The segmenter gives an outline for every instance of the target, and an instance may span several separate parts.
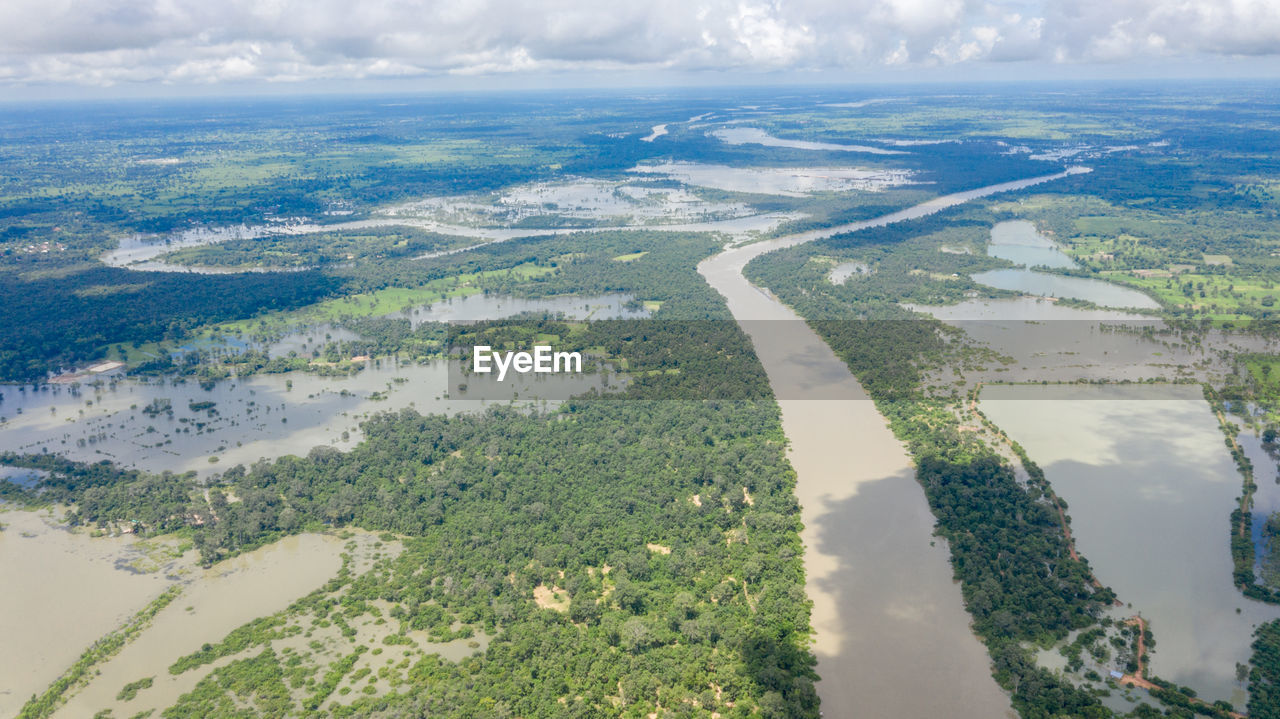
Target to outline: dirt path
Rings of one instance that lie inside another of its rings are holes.
[[[1126,674],[1121,678],[1120,683],[1138,687],[1149,690],[1160,687],[1145,678],[1146,668],[1144,664],[1146,623],[1144,619],[1139,615],[1124,621],[1129,625],[1138,627],[1138,633],[1137,670],[1132,674]]]
[[[1161,687],[1145,678],[1147,671],[1143,659],[1145,655],[1145,642],[1146,624],[1144,619],[1139,615],[1128,619],[1125,623],[1138,628],[1138,649],[1137,662],[1138,668],[1134,674],[1126,674],[1119,680],[1121,684],[1149,690],[1160,689]],[[1247,719],[1246,715],[1238,712],[1227,712],[1233,719]],[[1192,703],[1210,706],[1209,703],[1197,698],[1189,698]]]

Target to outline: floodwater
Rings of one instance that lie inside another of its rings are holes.
[[[1100,280],[1056,275],[1020,268],[1015,269],[1005,268],[972,274],[972,279],[976,282],[1000,289],[1019,292],[1037,296],[1082,299],[1104,307],[1150,309],[1159,309],[1160,305],[1151,297],[1137,290],[1120,286]]]
[[[623,181],[577,178],[561,182],[540,182],[513,186],[504,190],[473,198],[447,197],[430,198],[388,209],[387,213],[428,218],[451,225],[467,227],[514,227],[531,218],[553,217],[576,220],[577,227],[591,227],[600,225],[647,224],[712,220],[754,214],[754,210],[742,203],[705,200],[683,188],[658,186],[638,180]]]
[[[963,375],[971,382],[1073,382],[1078,380],[1139,381],[1199,377],[1212,353],[1210,343],[1190,345],[1154,333],[1166,328],[1162,321],[1122,311],[1068,307],[1044,298],[1022,296],[1014,298],[974,299],[948,306],[902,305],[908,309],[924,313],[963,330],[968,337],[1011,359],[1008,363],[994,362],[982,370],[968,368]],[[1145,336],[1144,331],[1151,330],[1154,336]]]
[[[783,222],[801,217],[798,213],[760,212],[744,204],[706,201],[686,189],[653,187],[638,181],[620,182],[580,180],[563,183],[548,183],[520,186],[482,197],[434,197],[378,210],[373,217],[321,225],[301,218],[255,226],[242,225],[214,228],[196,228],[159,237],[138,235],[121,238],[118,247],[100,256],[106,265],[141,271],[189,272],[206,274],[301,271],[306,267],[230,267],[168,264],[162,257],[179,249],[217,244],[231,240],[369,230],[390,227],[416,228],[455,238],[470,238],[476,243],[447,247],[422,254],[418,259],[446,256],[517,238],[556,236],[587,231],[657,230],[671,232],[720,232],[742,240],[770,230]],[[568,226],[552,228],[520,227],[518,223],[533,218],[562,218]]]
[[[686,184],[737,192],[800,197],[819,192],[839,192],[875,190],[907,183],[911,174],[908,170],[818,167],[762,168],[738,167],[692,162],[680,161],[640,165],[629,171],[637,173],[654,174],[677,180]]]
[[[668,128],[667,124],[660,124],[652,127],[650,135],[641,138],[641,141],[646,142],[652,142],[661,136],[668,134]]]
[[[128,553],[133,538],[91,538],[86,534],[67,531],[45,512],[0,511],[0,576],[3,586],[0,596],[0,716],[13,717],[33,694],[40,694],[70,666],[96,640],[123,623],[165,589],[169,582],[159,574],[139,574],[116,568],[116,562]]]
[[[206,671],[196,670],[173,676],[167,668],[178,659],[199,650],[203,644],[220,642],[229,632],[250,621],[284,609],[337,574],[345,542],[331,535],[304,534],[285,538],[273,544],[220,563],[184,582],[183,592],[153,619],[150,626],[112,658],[97,667],[99,673],[53,715],[68,718],[91,716],[100,709],[111,707],[117,716],[128,716],[151,707],[161,708],[174,704],[181,694],[191,690]],[[126,683],[153,676],[156,684],[140,693],[139,700],[123,703],[114,698]],[[356,535],[367,543],[370,535]]]
[[[1076,268],[1075,262],[1058,248],[1054,242],[1038,232],[1032,222],[1017,220],[997,223],[991,230],[991,239],[987,249],[988,255],[1005,259],[1024,267],[1045,266],[1055,268]]]
[[[885,155],[905,154],[903,151],[885,149],[880,147],[784,139],[773,136],[761,129],[749,127],[734,127],[715,130],[710,134],[730,145],[755,144],[765,146],[822,151],[838,151]]]
[[[621,292],[592,296],[569,295],[529,299],[510,296],[478,294],[452,298],[396,314],[390,316],[409,318],[414,327],[427,322],[450,322],[500,319],[528,313],[561,315],[574,320],[633,319],[648,317],[651,313],[642,307],[630,306],[635,297]]]
[[[467,398],[449,386],[448,365],[442,360],[418,364],[391,357],[372,360],[354,376],[328,377],[302,371],[221,380],[207,390],[194,380],[99,377],[93,384],[0,385],[0,449],[24,453],[55,453],[77,461],[111,460],[122,466],[150,471],[196,472],[203,478],[232,466],[291,454],[304,455],[317,445],[351,449],[363,437],[358,424],[374,413],[412,407],[423,413],[455,413],[483,408],[481,400]],[[526,312],[560,313],[573,318],[647,317],[646,310],[627,308],[632,296],[618,293],[591,297],[567,296],[528,300],[497,295],[475,295],[422,307],[408,313],[411,322],[498,319]],[[621,384],[614,374],[607,372],[590,375],[517,375],[503,383],[503,390],[526,401],[564,397],[596,388],[604,392]],[[284,346],[306,348],[323,337],[321,328],[285,338]]]
[[[853,261],[839,264],[832,268],[828,276],[830,282],[834,284],[842,284],[851,278],[864,276],[871,273],[871,268],[864,263]]]
[[[997,269],[971,275],[974,281],[999,289],[1021,292],[1037,296],[1083,299],[1103,307],[1157,309],[1159,305],[1153,298],[1139,291],[1099,280],[1063,276],[1034,271],[1026,268],[1040,266],[1067,269],[1078,267],[1074,261],[1059,249],[1053,241],[1038,232],[1032,222],[1016,220],[998,223],[992,227],[990,243],[987,248],[988,255],[1006,259],[1021,266],[1016,269]]]
[[[0,466],[0,481],[4,481],[12,483],[22,487],[28,487],[34,484],[48,474],[45,470],[33,469],[22,467],[16,467]]]
[[[453,413],[481,409],[477,400],[449,396],[449,372],[444,360],[415,365],[384,357],[352,377],[327,377],[301,372],[223,380],[207,391],[195,382],[121,380],[96,387],[80,386],[75,394],[68,386],[27,387],[24,393],[9,385],[0,389],[7,396],[0,409],[8,418],[0,435],[0,449],[28,453],[51,452],[79,461],[111,460],[124,467],[152,471],[196,472],[203,477],[239,464],[288,455],[304,455],[317,445],[349,450],[363,437],[357,424],[375,413],[412,407],[422,413]],[[508,378],[512,393],[529,402],[541,397],[564,397],[597,387],[602,391],[618,384],[606,375],[529,375]],[[145,412],[156,401],[167,402],[173,411]],[[215,402],[212,410],[198,409],[200,402]]]
[[[814,650],[822,679],[817,688],[829,716],[939,716],[984,718],[1012,716],[1009,699],[993,681],[985,648],[971,632],[958,584],[954,581],[945,543],[933,538],[934,521],[907,452],[842,361],[799,317],[770,293],[749,283],[741,273],[747,262],[765,253],[833,235],[920,217],[970,200],[1066,177],[1066,172],[941,197],[883,217],[730,248],[700,263],[698,270],[726,299],[735,318],[751,337],[780,405],[802,510],[807,593],[813,602]]]
[[[905,308],[929,314],[945,322],[1043,322],[1068,320],[1098,322],[1109,321],[1118,322],[1155,322],[1151,318],[1115,310],[1087,309],[1064,306],[1046,298],[1024,296],[1012,298],[984,299],[971,299],[952,305],[919,305],[904,303]]]
[[[1268,541],[1265,531],[1265,525],[1269,517],[1280,510],[1280,455],[1274,454],[1275,448],[1269,453],[1260,436],[1246,427],[1238,436],[1237,440],[1253,465],[1254,480],[1257,485],[1254,495],[1251,511],[1251,535],[1255,550],[1255,572],[1260,572],[1262,562],[1268,550]],[[1233,415],[1228,418],[1238,426],[1245,427],[1244,420]]]
[[[1113,588],[1128,606],[1114,610],[1117,617],[1140,613],[1149,623],[1157,642],[1149,667],[1155,675],[1193,688],[1207,701],[1226,700],[1241,708],[1247,699],[1244,686],[1234,680],[1236,663],[1249,661],[1252,630],[1260,623],[1280,617],[1280,608],[1248,600],[1233,585],[1227,519],[1241,490],[1241,479],[1223,443],[1217,421],[1196,386],[1182,387],[1182,399],[1169,399],[1174,388],[1122,387],[989,387],[982,392],[981,410],[1023,447],[1045,472],[1058,495],[1067,502],[1077,549],[1090,561],[1100,582]]]

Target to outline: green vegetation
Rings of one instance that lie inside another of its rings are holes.
[[[395,202],[463,194],[477,197],[521,183],[622,177],[639,162],[674,158],[740,167],[846,166],[907,170],[918,183],[882,192],[785,197],[693,188],[703,199],[747,204],[759,211],[805,213],[776,232],[829,226],[895,210],[935,194],[1057,171],[1064,150],[1096,171],[1045,186],[1039,194],[837,237],[756,260],[747,275],[797,309],[852,369],[909,449],[996,678],[1023,717],[1111,717],[1091,687],[1036,667],[1033,652],[1080,631],[1067,653],[1099,655],[1127,634],[1099,617],[1115,598],[1072,553],[1063,506],[1034,462],[1014,446],[1026,476],[962,425],[964,382],[940,383],[938,373],[997,359],[959,332],[901,309],[898,302],[953,303],[970,296],[1009,296],[970,281],[972,273],[1009,264],[981,253],[992,221],[1025,216],[1065,245],[1086,275],[1139,287],[1161,300],[1169,317],[1267,331],[1275,308],[1280,174],[1268,102],[1214,105],[1199,91],[1098,99],[994,90],[989,95],[895,99],[857,109],[761,95],[781,104],[752,123],[780,137],[861,143],[886,138],[929,142],[889,157],[725,144],[700,129],[673,124],[661,143],[638,143],[636,133],[654,122],[740,105],[754,90],[699,99],[415,100],[371,111],[365,101],[289,101],[221,108],[216,124],[200,102],[183,109],[94,108],[71,120],[49,109],[0,118],[7,137],[0,169],[0,293],[0,380],[40,380],[48,371],[110,357],[141,373],[212,383],[257,372],[359,372],[356,356],[436,357],[448,339],[441,327],[392,314],[481,292],[529,298],[626,293],[654,319],[599,322],[537,316],[471,326],[462,333],[503,346],[554,337],[628,372],[628,390],[606,401],[574,400],[551,412],[502,408],[450,418],[406,411],[370,418],[360,446],[227,468],[206,492],[193,475],[158,475],[49,457],[0,455],[0,462],[51,472],[31,490],[0,482],[0,498],[29,505],[68,504],[73,525],[129,525],[145,536],[180,531],[208,564],[295,532],[355,527],[397,534],[404,550],[355,575],[350,560],[336,579],[276,615],[259,618],[174,663],[169,671],[206,673],[164,716],[646,716],[652,714],[793,717],[818,715],[796,503],[776,406],[748,340],[693,268],[724,240],[690,233],[593,231],[491,244],[458,254],[414,259],[475,241],[404,227],[284,235],[176,250],[172,263],[312,269],[272,274],[197,275],[104,268],[96,259],[125,234],[261,224],[296,216],[360,220]],[[22,716],[42,716],[161,607],[100,642]],[[1259,630],[1251,684],[1251,714],[1266,717],[1274,684],[1275,623]],[[1280,398],[1273,357],[1251,355],[1221,397]],[[272,359],[261,346],[299,327],[328,323],[359,335]],[[1237,582],[1256,594],[1244,509],[1231,519]],[[1170,716],[1225,713],[1153,678]],[[840,286],[826,280],[833,262],[862,261],[876,272]],[[519,227],[586,226],[591,221],[553,212],[518,219]],[[446,661],[431,644],[475,640],[473,655]],[[153,417],[173,414],[172,402],[159,400],[142,411]],[[124,686],[122,701],[150,685],[150,677]],[[187,410],[215,415],[213,402],[190,402]]]
[[[22,708],[17,719],[39,719],[50,716],[58,707],[65,694],[87,681],[94,667],[117,653],[149,625],[151,619],[181,593],[181,586],[171,586],[118,629],[100,639],[83,653],[80,658],[41,695],[32,697]]]
[[[748,279],[773,291],[803,315],[860,380],[916,459],[917,475],[938,521],[938,532],[950,543],[952,562],[977,632],[989,646],[997,681],[1012,693],[1014,705],[1022,716],[1065,715],[1099,717],[1111,715],[1095,698],[1038,667],[1022,642],[1054,642],[1072,630],[1089,628],[1115,596],[1109,589],[1094,587],[1087,563],[1073,558],[1042,473],[1032,464],[1027,467],[1034,480],[1025,488],[1019,485],[1010,466],[979,441],[960,432],[956,418],[941,401],[928,399],[924,391],[924,369],[968,356],[964,344],[947,340],[950,331],[936,321],[912,317],[891,302],[932,292],[950,293],[946,279],[910,284],[901,268],[923,254],[924,239],[905,242],[899,257],[895,243],[904,237],[925,235],[946,220],[926,220],[903,227],[839,237],[757,259],[746,267]],[[855,283],[833,286],[807,258],[816,254],[836,255],[854,246],[864,261],[874,252],[878,272]],[[938,262],[976,262],[978,258],[936,252]],[[929,238],[929,242],[956,242],[956,230]],[[824,319],[832,317],[868,317],[864,320]]]
[[[250,240],[231,240],[214,245],[181,249],[164,255],[164,261],[172,264],[232,268],[247,267],[303,268],[332,266],[366,260],[411,259],[426,253],[445,251],[475,244],[479,241],[472,238],[448,236],[406,226],[395,226],[349,231],[332,231],[298,235],[276,235]]]
[[[1258,628],[1253,645],[1253,654],[1250,660],[1252,668],[1249,674],[1249,687],[1250,697],[1248,705],[1248,713],[1251,719],[1275,719],[1280,716],[1280,621],[1271,621]]]
[[[150,688],[154,683],[154,677],[148,677],[132,682],[126,684],[117,695],[117,700],[125,701],[129,701],[135,698],[140,691]]]
[[[136,272],[100,266],[74,265],[51,271],[0,266],[0,303],[8,308],[0,322],[0,378],[10,381],[42,380],[47,372],[105,358],[108,345],[123,342],[145,342],[186,337],[186,333],[205,324],[244,318],[273,310],[294,308],[320,300],[338,287],[334,280],[311,272],[290,273],[282,278],[260,274],[212,276],[151,273],[139,285]],[[85,287],[114,288],[128,287],[128,291],[76,293]]]
[[[229,717],[237,719],[249,719],[262,716],[281,717],[292,707],[289,691],[284,682],[284,674],[274,653],[266,648],[256,657],[238,660],[216,670],[200,681],[192,692],[185,694],[172,706],[164,710],[161,715],[166,719],[185,719],[189,717]]]

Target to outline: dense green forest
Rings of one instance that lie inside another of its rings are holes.
[[[393,692],[359,697],[349,707],[333,708],[329,697],[364,649],[357,647],[345,665],[300,664],[269,646],[282,627],[268,617],[175,664],[173,672],[191,671],[221,656],[250,652],[208,675],[164,715],[181,716],[247,706],[269,715],[325,710],[340,716],[614,715],[643,717],[661,705],[700,715],[818,717],[793,473],[785,459],[779,415],[749,341],[693,267],[717,246],[709,237],[618,233],[509,243],[411,268],[429,276],[453,276],[473,265],[489,268],[555,262],[557,272],[493,288],[531,295],[623,291],[659,305],[657,320],[568,323],[547,317],[469,326],[471,332],[509,333],[553,331],[629,360],[636,378],[619,399],[574,401],[548,413],[495,408],[482,415],[424,416],[410,410],[377,416],[364,424],[365,440],[349,453],[319,447],[307,455],[229,469],[205,494],[193,475],[156,475],[41,456],[4,455],[0,461],[48,470],[51,474],[29,490],[0,484],[9,502],[71,504],[70,522],[86,525],[129,523],[144,536],[181,530],[208,564],[295,532],[356,527],[395,534],[406,550],[362,575],[341,574],[323,595],[311,595],[285,613],[350,624],[372,603],[388,603],[401,632],[423,630],[440,640],[482,632],[492,637],[483,653],[455,663],[428,654],[404,669]],[[367,328],[391,352],[415,332],[406,321],[382,321]],[[568,603],[561,608],[540,608],[534,594],[552,586]],[[652,401],[644,398],[715,396],[764,398],[759,401]],[[624,265],[611,258],[636,251],[650,253]],[[294,702],[288,690],[300,686],[308,698]]]
[[[1257,631],[1253,645],[1253,655],[1250,661],[1252,667],[1249,677],[1250,700],[1248,706],[1248,712],[1251,719],[1274,719],[1280,716],[1280,621],[1273,621],[1261,626]]]
[[[0,321],[0,378],[9,381],[42,380],[48,372],[105,357],[110,343],[180,339],[193,329],[207,323],[238,319],[276,310],[286,310],[312,303],[334,292],[340,284],[335,279],[310,272],[290,273],[281,277],[258,274],[214,276],[167,273],[140,273],[100,266],[79,264],[42,269],[34,266],[0,267],[0,301],[7,309]]]
[[[193,480],[34,460],[56,474],[31,499],[77,500],[76,522],[141,519],[146,532],[168,531],[167,512],[183,506],[187,519],[212,518],[187,529],[207,562],[305,528],[355,526],[404,535],[407,551],[387,565],[351,580],[342,603],[381,599],[402,607],[405,627],[448,627],[455,622],[498,634],[485,655],[455,665],[426,659],[400,694],[358,701],[355,716],[425,710],[433,715],[470,716],[496,698],[524,716],[559,716],[561,697],[571,697],[575,713],[613,712],[607,702],[623,679],[623,716],[642,716],[656,706],[704,700],[714,682],[736,706],[719,708],[724,716],[749,716],[757,706],[767,717],[817,716],[812,657],[807,653],[808,622],[792,471],[785,461],[776,408],[771,403],[638,401],[575,403],[545,416],[495,408],[484,416],[422,416],[410,411],[377,417],[365,426],[367,439],[350,453],[317,449],[308,456],[227,471],[205,509]],[[563,586],[570,600],[567,616],[535,607],[531,592],[542,584]],[[244,670],[257,680],[280,666],[268,653],[209,682]],[[654,552],[645,544],[665,546],[670,554]],[[162,503],[159,491],[177,495]]]
[[[857,167],[905,172],[909,183],[870,191],[767,194],[652,180],[647,187],[681,188],[694,198],[790,215],[753,239],[878,216],[943,193],[1054,172],[1070,158],[1094,169],[1016,197],[824,240],[755,260],[746,275],[796,309],[849,365],[910,451],[968,609],[993,661],[994,675],[1022,717],[1110,717],[1099,687],[1037,667],[1033,650],[1115,629],[1103,613],[1116,599],[1072,553],[1062,508],[1040,469],[1021,452],[1024,473],[958,426],[956,387],[932,383],[930,373],[990,357],[954,330],[898,306],[1009,295],[971,281],[971,273],[1010,265],[983,252],[994,219],[1031,218],[1081,264],[1073,273],[1133,285],[1157,297],[1169,317],[1266,327],[1275,310],[1280,195],[1271,104],[1218,106],[1203,93],[1062,95],[1003,88],[980,94],[896,99],[850,112],[821,92],[784,98],[755,89],[677,97],[422,97],[372,110],[365,101],[296,99],[160,109],[108,103],[75,114],[53,106],[0,111],[0,301],[0,381],[37,381],[56,369],[119,356],[137,373],[218,382],[262,372],[358,372],[358,354],[424,360],[450,349],[444,326],[414,321],[418,306],[480,293],[532,298],[625,293],[650,319],[587,321],[537,315],[468,326],[453,337],[512,346],[548,336],[627,372],[627,391],[542,411],[502,408],[450,417],[405,411],[374,416],[351,452],[328,449],[228,469],[207,486],[192,475],[157,474],[6,452],[0,462],[49,472],[31,489],[0,482],[0,499],[29,506],[66,505],[73,526],[129,526],[144,536],[181,532],[208,565],[299,531],[373,530],[404,550],[358,575],[349,569],[281,613],[253,621],[170,666],[170,673],[208,672],[162,716],[316,716],[819,716],[794,486],[776,408],[750,342],[693,268],[727,240],[711,233],[585,230],[571,235],[521,238],[436,257],[476,241],[402,226],[275,236],[182,249],[167,258],[181,264],[313,268],[289,273],[212,275],[121,270],[98,262],[124,236],[300,220],[322,223],[368,219],[393,204],[444,196],[485,203],[518,184],[632,179],[637,165],[675,160],[731,168]],[[681,117],[714,112],[791,140],[903,143],[891,158],[726,142]],[[263,347],[176,350],[194,338],[263,341],[322,322],[356,333],[303,354],[272,358]],[[1259,628],[1250,677],[1250,716],[1274,716],[1278,624]],[[436,642],[477,639],[475,655],[453,662],[425,652],[373,672],[361,664],[421,634]],[[280,643],[314,627],[345,637],[344,653],[330,659]],[[1275,398],[1270,359],[1262,354],[1241,362],[1241,393]],[[1225,715],[1152,677],[1169,716]],[[593,224],[550,202],[513,225],[531,229]],[[49,712],[68,685],[61,681],[26,707],[31,717]],[[839,285],[827,279],[833,266],[853,260],[868,271]],[[381,643],[358,640],[358,620],[390,626]],[[737,117],[725,106],[767,101],[769,112]],[[638,141],[656,122],[672,123],[660,143]],[[1234,540],[1239,567],[1252,568],[1251,543]],[[72,671],[86,674],[102,654],[91,650]],[[137,696],[151,685],[142,677],[120,691]],[[1162,715],[1140,703],[1134,716]]]

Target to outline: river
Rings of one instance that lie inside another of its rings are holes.
[[[228,274],[248,272],[293,272],[310,269],[306,267],[231,267],[173,264],[162,257],[177,250],[218,244],[226,241],[283,236],[296,236],[327,232],[348,232],[393,227],[415,228],[450,236],[476,239],[477,243],[428,252],[413,258],[422,260],[448,256],[519,238],[558,236],[576,233],[626,231],[699,232],[723,233],[742,241],[771,231],[782,223],[802,217],[798,213],[781,211],[759,212],[720,219],[673,221],[650,220],[640,224],[550,228],[489,227],[453,224],[413,215],[412,207],[386,208],[373,218],[326,224],[298,221],[265,225],[240,225],[216,228],[196,228],[161,237],[141,235],[120,238],[118,247],[101,255],[100,260],[106,265],[140,271]]]
[[[797,496],[801,504],[808,594],[813,603],[814,651],[818,660],[818,691],[828,716],[972,717],[976,719],[1012,715],[1009,699],[993,680],[985,648],[972,633],[958,584],[954,581],[945,544],[933,537],[934,521],[906,450],[843,362],[793,311],[743,276],[745,265],[762,254],[831,236],[926,216],[967,201],[1062,178],[1088,169],[1072,168],[1064,172],[947,195],[885,216],[729,248],[699,264],[698,271],[726,299],[733,316],[751,337],[781,408],[791,462],[797,473]]]

